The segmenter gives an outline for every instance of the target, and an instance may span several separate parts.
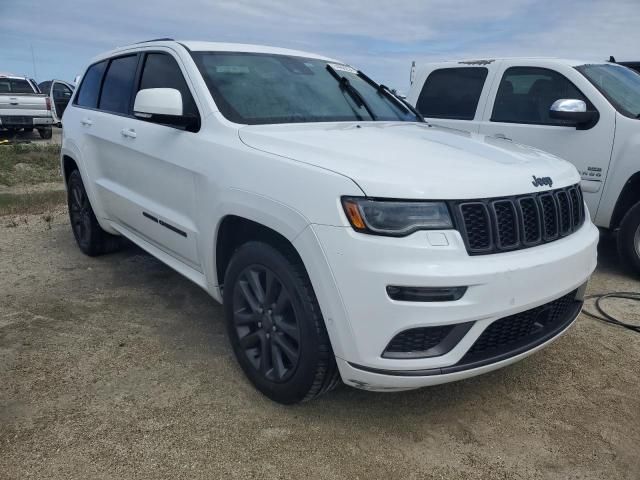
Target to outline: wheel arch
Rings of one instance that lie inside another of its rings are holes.
[[[218,226],[215,245],[215,271],[218,287],[222,289],[227,268],[234,253],[241,245],[253,240],[263,241],[285,254],[293,256],[304,265],[302,258],[290,239],[275,229],[262,223],[246,217],[234,214],[230,214],[223,217]]]
[[[636,203],[640,202],[640,171],[634,173],[626,182],[616,202],[610,224],[610,230],[618,229],[625,215]]]
[[[62,154],[61,166],[61,170],[64,181],[66,186],[68,182],[69,177],[74,170],[79,170],[79,166],[75,160],[71,155],[66,154]]]

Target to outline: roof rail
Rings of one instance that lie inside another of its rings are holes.
[[[166,38],[159,38],[153,39],[137,42],[133,43],[136,44],[147,43],[159,41],[176,41],[172,38],[164,37]]]

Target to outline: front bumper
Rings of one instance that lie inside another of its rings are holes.
[[[587,281],[596,266],[598,231],[588,220],[579,230],[569,236],[551,243],[519,251],[481,256],[469,256],[459,233],[453,230],[437,232],[419,232],[404,238],[379,237],[355,233],[351,228],[314,225],[298,239],[301,244],[306,236],[316,237],[327,265],[322,278],[322,269],[311,265],[311,278],[321,275],[314,283],[327,325],[343,380],[353,386],[378,390],[413,388],[456,380],[479,374],[513,362],[541,348],[563,332],[556,332],[553,337],[505,359],[498,359],[491,364],[450,373],[442,373],[460,361],[486,328],[496,320],[546,304],[577,289]],[[454,348],[442,355],[429,358],[385,358],[381,355],[395,334],[413,328],[468,323],[474,324]],[[431,287],[467,286],[468,290],[460,300],[444,302],[408,302],[391,300],[385,291],[388,285]],[[330,295],[329,285],[335,286],[336,295]]]

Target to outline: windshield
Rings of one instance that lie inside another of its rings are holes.
[[[626,67],[610,64],[595,64],[591,65],[583,65],[575,68],[581,73],[601,92],[618,111],[624,115],[634,118],[640,118],[640,74]]]
[[[192,52],[193,57],[221,113],[231,121],[244,124],[262,124],[316,122],[367,121],[418,121],[417,117],[406,107],[390,98],[388,93],[375,87],[354,69],[345,65],[332,63],[322,60],[284,55],[253,53],[223,52]]]

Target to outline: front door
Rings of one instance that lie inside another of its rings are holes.
[[[121,115],[105,114],[104,123],[105,130],[104,147],[100,160],[103,177],[99,182],[110,213],[114,221],[150,243],[195,269],[202,271],[197,250],[196,203],[194,160],[195,156],[188,153],[198,144],[198,136],[192,132],[134,117],[132,108],[137,91],[149,88],[175,88],[181,92],[183,100],[183,113],[198,115],[198,110],[176,59],[167,52],[151,52],[140,55],[139,75],[133,81],[131,101],[127,101],[127,112]],[[99,109],[109,109],[111,88],[109,70],[106,74]]]

